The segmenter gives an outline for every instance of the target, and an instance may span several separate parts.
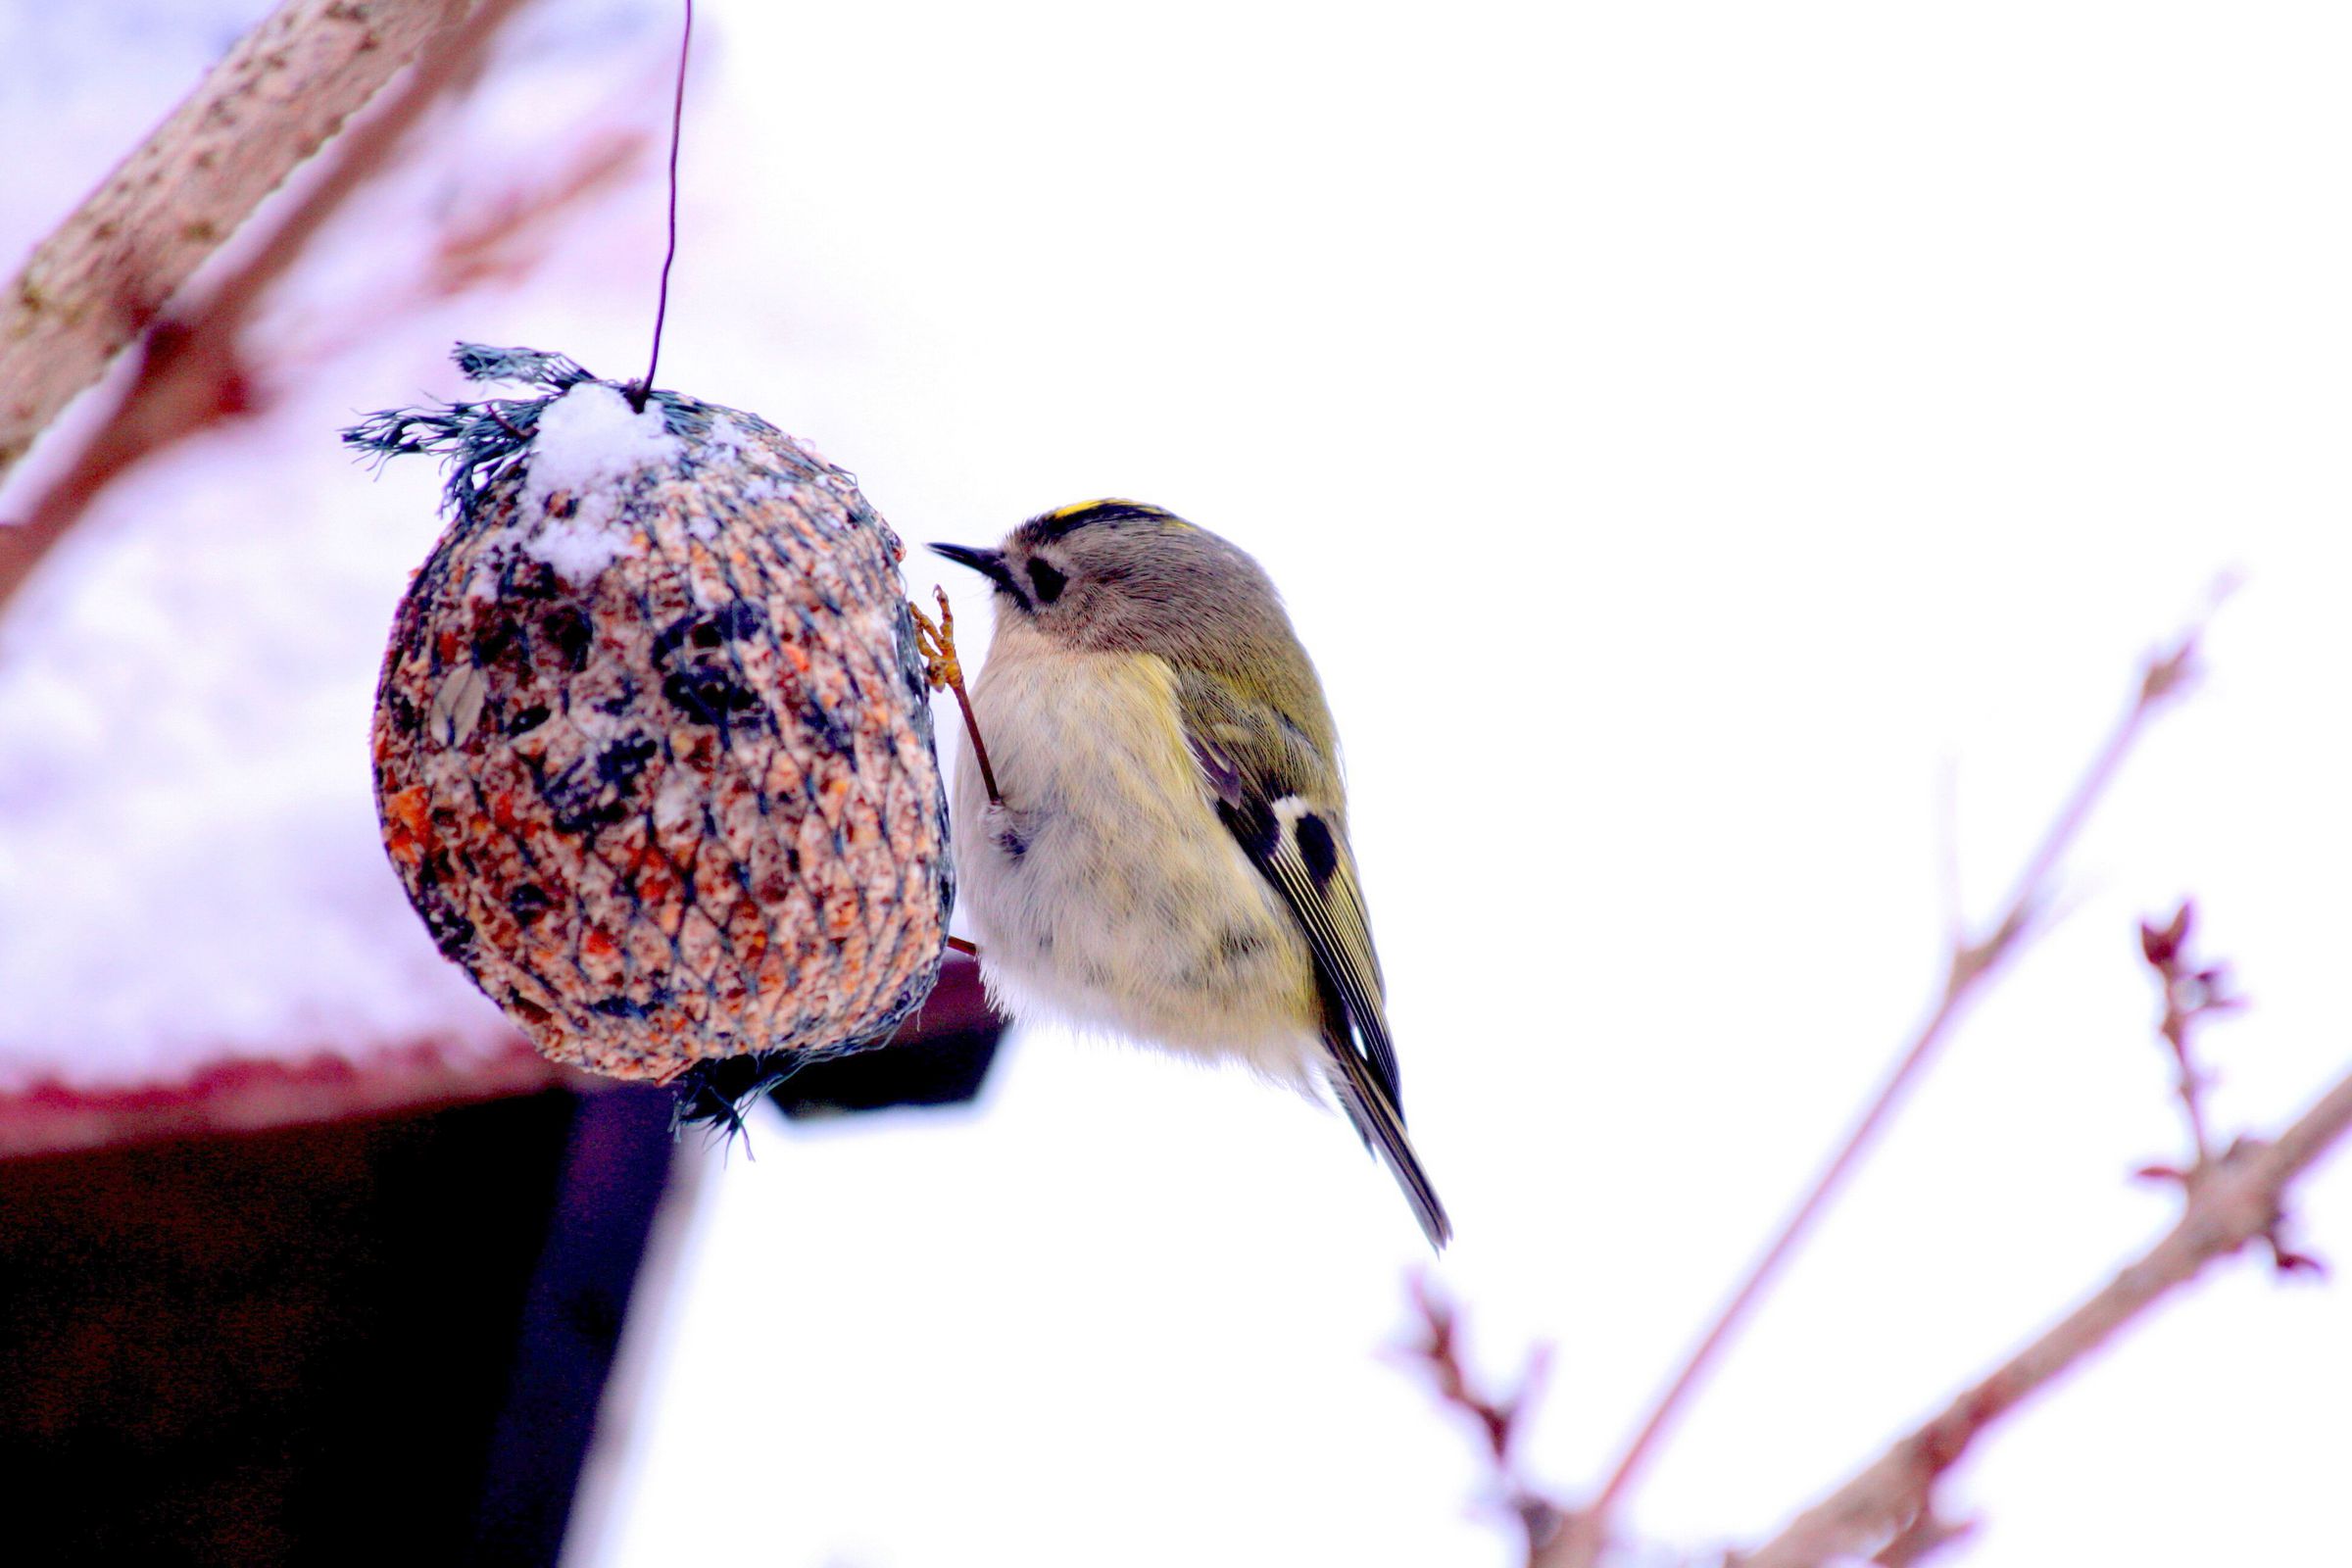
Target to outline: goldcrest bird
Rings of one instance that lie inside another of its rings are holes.
[[[1103,499],[1030,518],[994,549],[935,543],[933,551],[983,573],[995,586],[996,631],[970,696],[971,713],[1003,799],[993,800],[967,734],[952,796],[958,882],[990,991],[1017,1017],[1050,1017],[1112,1030],[1188,1054],[1234,1058],[1312,1096],[1319,1081],[1396,1176],[1433,1248],[1448,1241],[1451,1225],[1405,1133],[1381,976],[1348,843],[1337,736],[1316,675],[1263,568],[1232,543],[1156,507]]]

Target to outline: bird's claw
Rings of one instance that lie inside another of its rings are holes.
[[[940,617],[936,621],[919,607],[909,602],[908,608],[916,628],[918,650],[924,662],[926,677],[932,690],[961,690],[962,673],[954,638],[954,614],[945,589],[935,589]]]

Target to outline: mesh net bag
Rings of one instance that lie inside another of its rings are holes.
[[[372,730],[375,796],[389,857],[442,954],[465,969],[549,1057],[614,1076],[697,1085],[719,1060],[760,1053],[783,1064],[877,1043],[931,991],[944,954],[953,877],[923,666],[897,566],[902,547],[848,475],[759,417],[659,391],[634,410],[625,390],[554,354],[461,345],[456,358],[470,379],[530,382],[536,395],[375,415],[344,439],[378,456],[429,451],[448,460],[447,528],[400,603],[382,669]]]

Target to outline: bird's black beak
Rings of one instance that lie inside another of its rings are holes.
[[[944,543],[932,543],[927,547],[938,555],[978,571],[989,578],[999,587],[1019,596],[1004,551]]]

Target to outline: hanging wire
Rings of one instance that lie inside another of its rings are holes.
[[[670,275],[677,249],[678,173],[684,96],[694,19],[693,0],[684,0],[684,24],[673,99],[672,132],[668,166],[667,245],[659,284],[657,310],[648,368],[643,377],[627,386],[627,396],[633,410],[642,414],[657,372],[665,317]]]

